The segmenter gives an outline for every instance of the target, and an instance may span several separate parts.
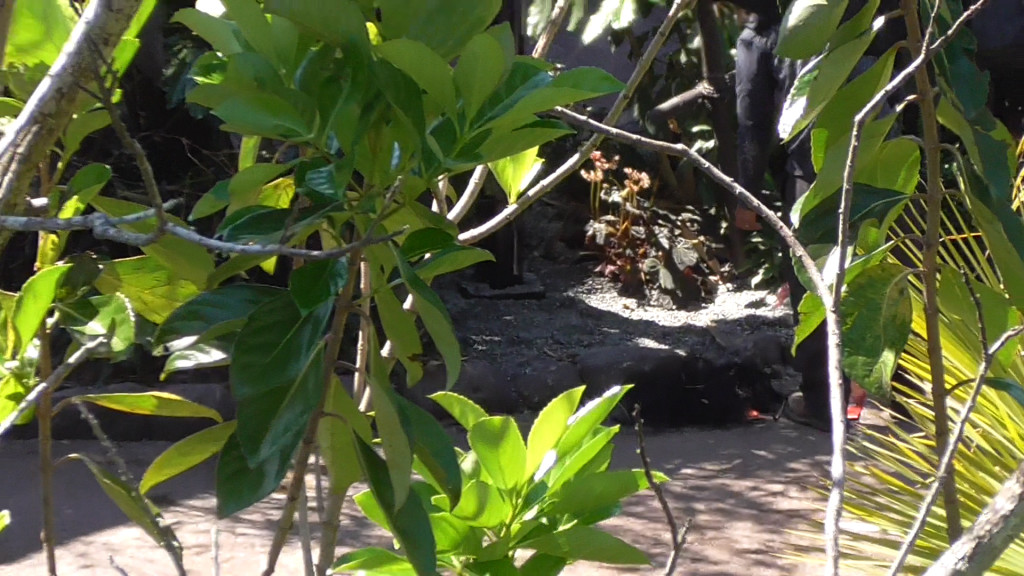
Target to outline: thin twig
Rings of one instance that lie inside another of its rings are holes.
[[[603,139],[603,135],[595,134],[558,168],[521,195],[517,201],[507,206],[484,224],[459,234],[458,241],[463,244],[473,244],[493,233],[516,218],[532,204],[550,191],[560,182],[585,162]],[[641,80],[646,74],[672,29],[684,10],[692,6],[695,0],[675,0],[666,17],[637,64],[625,87],[616,99],[604,120],[605,125],[612,126],[617,122],[632,98]]]
[[[89,353],[99,344],[99,340],[77,350],[47,378],[29,392],[14,411],[0,423],[0,438],[13,427],[16,422],[20,419],[32,408],[36,405],[42,395],[47,392],[56,389],[70,373],[76,367],[88,358]]]
[[[299,496],[298,511],[300,539],[303,559],[303,563],[306,576],[315,576],[315,571],[312,552],[312,538],[310,528],[308,510],[309,506],[307,488],[303,478],[302,487]]]
[[[121,567],[114,559],[113,555],[108,555],[108,560],[110,565],[113,570],[117,572],[121,576],[129,576],[126,570]]]
[[[53,389],[44,391],[40,397],[36,412],[38,432],[39,464],[43,528],[41,533],[49,576],[57,576],[56,559],[56,523],[54,505],[54,494],[53,481],[54,465],[52,453],[53,442],[52,437],[52,422],[53,412],[52,397]],[[45,321],[38,331],[39,353],[37,368],[37,376],[45,381],[53,375],[53,365],[50,328]]]
[[[635,403],[632,415],[634,419],[634,427],[637,440],[637,451],[641,460],[642,468],[649,485],[654,493],[664,514],[669,527],[672,545],[671,552],[664,571],[664,576],[670,576],[674,573],[680,552],[686,543],[688,533],[693,519],[688,517],[681,529],[677,522],[661,486],[654,478],[650,461],[646,451],[646,446],[643,428],[643,420],[640,414],[640,405]]]
[[[215,523],[211,529],[212,565],[212,576],[220,576],[220,553],[219,530],[219,526]]]

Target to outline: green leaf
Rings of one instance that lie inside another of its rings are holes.
[[[606,391],[600,396],[589,401],[569,419],[567,428],[557,446],[559,456],[564,457],[580,448],[581,443],[588,439],[594,430],[603,422],[625,394],[632,386],[614,386]]]
[[[412,3],[402,0],[380,0],[377,4],[380,11],[380,32],[385,39],[406,38],[418,41],[424,44],[446,61],[450,60],[462,51],[471,38],[484,31],[493,21],[501,6],[501,0],[482,0],[467,3],[461,0],[424,0]]]
[[[275,298],[280,298],[286,294],[284,290],[275,287],[250,284],[232,284],[201,293],[176,309],[168,317],[158,328],[153,338],[154,354],[163,354],[170,350],[180,349],[200,336],[217,327],[232,322],[243,321],[257,308]]]
[[[229,190],[230,180],[221,180],[216,184],[197,201],[189,215],[188,220],[192,221],[207,217],[229,206],[231,200]]]
[[[213,259],[203,247],[186,240],[165,234],[155,243],[140,249],[146,254],[155,258],[179,277],[201,287],[205,287],[207,279],[214,269]],[[96,209],[111,217],[117,218],[131,215],[149,209],[142,205],[123,200],[99,196],[91,200],[90,204]],[[154,232],[156,228],[155,220],[148,220],[122,226],[120,227],[136,233],[147,234]],[[172,216],[168,216],[169,221],[184,227],[186,223]]]
[[[142,393],[115,393],[78,395],[64,402],[87,402],[110,409],[128,413],[156,416],[202,418],[209,418],[219,423],[223,421],[221,416],[216,410],[173,394],[159,391],[153,391]]]
[[[441,554],[466,554],[471,552],[474,548],[479,549],[482,535],[472,527],[461,520],[446,512],[436,512],[429,515],[432,530],[436,542],[437,552]]]
[[[538,174],[543,164],[544,160],[537,156],[539,148],[535,147],[491,163],[489,166],[496,179],[506,193],[509,203],[515,203],[520,195]]]
[[[309,313],[318,307],[333,300],[347,283],[349,270],[347,258],[336,260],[325,260],[309,262],[293,271],[289,280],[289,290],[295,302],[303,314]]]
[[[379,574],[386,574],[400,576],[415,576],[417,573],[410,562],[403,557],[385,549],[370,547],[346,553],[339,557],[331,568],[332,573],[339,574],[365,574],[369,576]]]
[[[264,5],[267,12],[285,17],[307,30],[321,40],[333,46],[352,49],[369,50],[369,39],[365,23],[366,21],[357,4],[349,0],[329,0],[325,2],[321,0],[265,0]]]
[[[456,245],[456,237],[447,231],[436,227],[424,227],[409,233],[403,241],[401,247],[401,254],[408,261],[412,261],[434,252]]]
[[[1019,382],[1007,378],[987,377],[984,381],[984,385],[1000,391],[1008,395],[1020,406],[1024,407],[1024,389]]]
[[[5,509],[0,511],[0,534],[9,526],[11,519],[11,514],[9,510]]]
[[[248,44],[258,52],[279,65],[283,65],[286,59],[282,58],[277,52],[271,27],[256,0],[220,0],[226,10],[226,14],[237,26],[239,31]]]
[[[224,19],[216,17],[193,8],[185,8],[177,11],[171,19],[171,23],[182,23],[211,45],[214,50],[226,56],[242,52],[243,50],[236,34],[240,34],[236,25]]]
[[[409,494],[414,457],[410,438],[396,403],[397,397],[392,391],[388,383],[380,381],[382,376],[371,367],[371,375],[370,379],[374,400],[374,419],[386,458],[386,463],[392,486],[391,492],[394,505],[388,512],[393,512],[396,508],[404,505]],[[371,355],[378,355],[375,336],[371,341]]]
[[[902,265],[883,263],[870,267],[848,283],[840,305],[841,316],[843,321],[843,365],[847,374],[870,392],[887,397],[890,383],[899,357],[909,338],[913,316],[913,307],[909,289],[908,272]]]
[[[101,107],[89,110],[74,113],[61,135],[63,157],[72,157],[78,152],[84,139],[90,135],[110,125],[111,120],[108,112]]]
[[[607,465],[612,447],[610,443],[612,439],[618,432],[618,426],[607,428],[600,428],[583,441],[581,445],[573,451],[562,457],[548,475],[549,490],[554,491],[561,487],[565,482],[574,477],[583,470],[602,471]]]
[[[787,9],[780,27],[776,54],[795,60],[811,58],[821,53],[829,39],[837,29],[847,5],[847,0],[794,0]]]
[[[112,294],[73,301],[59,306],[61,323],[75,337],[84,343],[91,343],[98,340],[104,343],[93,351],[93,355],[104,354],[113,354],[116,358],[128,350],[136,341],[136,318],[127,300],[120,294]]]
[[[386,517],[393,534],[418,574],[435,575],[437,571],[436,546],[429,518],[419,495],[414,491],[410,491],[400,507],[396,506],[396,499],[393,490],[393,479],[389,478],[388,466],[372,448],[360,439],[356,438],[356,445],[359,458],[372,493]]]
[[[506,102],[501,104],[491,115],[500,115],[488,124],[514,127],[520,126],[530,120],[534,114],[576,102],[618,92],[623,88],[624,84],[605,70],[594,67],[579,67],[560,73],[552,78],[547,71],[538,71],[526,86],[517,91]],[[534,85],[538,85],[537,89],[531,89]]]
[[[290,195],[265,196],[262,192],[265,186],[289,170],[289,164],[256,163],[236,173],[227,184],[227,189],[230,200],[229,214],[241,208],[256,205],[262,205],[277,208],[287,208],[292,200]]]
[[[466,566],[467,573],[472,574],[477,574],[489,576],[517,576],[521,574],[528,574],[531,576],[535,576],[535,572],[522,572],[516,568],[515,564],[511,558],[504,557],[491,560],[479,560]]]
[[[237,422],[233,421],[223,422],[195,433],[175,443],[160,454],[147,468],[139,484],[139,491],[144,494],[156,486],[196,466],[221,451],[228,439],[235,429]]]
[[[439,392],[428,396],[433,400],[442,406],[462,427],[468,431],[479,421],[488,417],[488,414],[478,405],[471,400],[455,393],[449,392]]]
[[[416,273],[396,250],[392,248],[396,253],[396,257],[401,275],[410,292],[414,297],[415,306],[423,322],[424,326],[434,342],[444,361],[446,370],[446,385],[449,389],[457,381],[461,368],[461,352],[459,343],[454,331],[450,317],[442,301]]]
[[[392,397],[406,426],[406,433],[411,440],[414,454],[423,464],[434,482],[447,496],[452,506],[457,505],[460,499],[462,484],[461,469],[450,437],[443,427],[426,411],[394,393]]]
[[[454,83],[462,100],[462,107],[466,118],[472,119],[489,96],[501,82],[507,72],[511,62],[507,58],[504,47],[494,35],[489,33],[482,33],[473,37],[468,43],[462,53],[453,74]]]
[[[557,492],[549,496],[551,503],[545,512],[549,514],[558,515],[566,514],[576,516],[581,516],[600,509],[618,504],[621,500],[637,492],[647,489],[649,485],[643,470],[616,470],[584,475],[578,475],[564,483]]]
[[[435,278],[449,273],[464,269],[475,264],[486,261],[494,261],[494,256],[487,250],[472,246],[453,245],[433,253],[415,266],[414,270],[416,274],[426,282],[430,282]]]
[[[332,306],[328,304],[304,315],[291,298],[276,298],[261,305],[250,315],[235,342],[229,375],[233,396],[238,400],[238,440],[251,465],[269,459],[282,452],[292,453],[323,393],[323,335]]]
[[[293,90],[282,90],[283,95],[253,90],[247,91],[239,91],[214,108],[212,112],[224,121],[223,130],[251,136],[258,136],[273,139],[303,142],[313,137],[316,125],[315,111],[306,97],[300,92]]]
[[[486,417],[476,422],[469,431],[468,438],[469,444],[479,459],[481,465],[491,478],[497,488],[508,491],[516,489],[523,482],[527,454],[526,447],[515,420],[508,416]]]
[[[179,307],[199,294],[201,289],[193,282],[178,277],[158,260],[150,255],[116,260],[103,264],[101,273],[93,283],[102,294],[111,295],[118,293],[123,294],[131,304],[133,309],[149,321],[158,324],[162,323]]]
[[[406,38],[397,38],[374,47],[375,52],[414,80],[418,86],[444,110],[451,116],[456,116],[456,98],[451,69],[445,61],[428,47],[420,42]]]
[[[568,421],[577,408],[585,386],[581,386],[562,393],[545,406],[538,415],[531,428],[527,442],[527,452],[524,481],[537,473],[542,477],[548,470],[538,470],[548,453],[555,448],[568,427]]]
[[[9,35],[6,47],[6,57],[3,63],[6,68],[18,64],[28,67],[38,64],[48,67],[56,61],[77,20],[76,16],[69,6],[57,0],[39,0],[30,2],[14,3]]]
[[[567,564],[567,560],[564,558],[547,554],[536,552],[521,566],[521,573],[533,576],[559,576]]]
[[[632,564],[638,565],[649,564],[649,560],[643,552],[615,537],[590,526],[576,526],[562,530],[535,539],[522,542],[520,546],[540,552],[573,560],[581,560],[623,565]]]
[[[261,500],[278,488],[289,468],[294,451],[282,450],[270,457],[250,465],[235,434],[231,434],[220,453],[216,473],[217,518],[225,518],[245,509]],[[297,429],[294,445],[297,445],[303,433],[303,429]]]
[[[469,525],[486,528],[494,528],[499,526],[513,513],[509,503],[505,502],[500,493],[495,487],[485,482],[475,479],[470,479],[463,489],[461,499],[451,512],[455,516],[463,520]]]
[[[384,334],[392,344],[397,357],[407,369],[407,384],[412,385],[422,377],[422,369],[416,359],[421,355],[423,350],[419,332],[415,322],[415,315],[403,309],[403,305],[391,289],[387,287],[385,277],[379,267],[371,266],[375,270],[373,274],[373,285],[382,287],[374,292],[374,301]]]
[[[318,442],[330,480],[329,489],[337,495],[344,495],[352,484],[362,479],[361,471],[354,441],[354,433],[368,441],[371,436],[370,424],[366,416],[360,412],[355,402],[342,386],[337,376],[333,376],[326,398],[324,409],[325,414],[318,423]]]
[[[122,479],[107,470],[88,457],[80,454],[71,454],[65,458],[81,461],[87,465],[100,487],[115,505],[134,523],[144,530],[156,543],[160,544],[164,542],[169,537],[180,551],[180,545],[169,527],[165,529],[161,527],[157,520],[158,510],[148,499]]]
[[[24,355],[31,343],[36,337],[42,324],[57,296],[58,290],[65,276],[70,269],[71,265],[61,265],[47,268],[38,272],[26,281],[15,300],[11,321],[17,337],[17,343],[14,347],[18,356]]]

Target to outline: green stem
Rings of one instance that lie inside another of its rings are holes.
[[[39,434],[39,466],[41,482],[43,527],[41,537],[44,548],[49,576],[55,576],[57,572],[55,556],[56,538],[55,526],[53,477],[54,465],[52,455],[52,388],[44,390],[36,407]],[[49,332],[44,323],[38,334],[40,340],[38,370],[39,381],[44,382],[52,375],[52,357],[50,346]]]
[[[920,66],[915,73],[915,80],[922,121],[924,149],[926,164],[927,208],[923,258],[926,334],[930,368],[932,398],[934,413],[936,452],[939,457],[945,452],[949,439],[949,423],[937,293],[938,287],[938,255],[943,194],[940,159],[941,143],[939,139],[935,101],[927,66]],[[956,541],[962,533],[962,525],[955,474],[955,467],[952,462],[943,484],[943,496],[946,518],[946,532],[950,543]],[[918,13],[918,2],[914,0],[902,0],[902,6],[908,34],[908,44],[914,57],[919,56],[925,48]]]

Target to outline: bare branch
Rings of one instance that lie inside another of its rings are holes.
[[[97,340],[93,343],[82,347],[69,356],[67,360],[63,363],[43,382],[39,384],[29,392],[14,411],[0,423],[0,438],[14,426],[16,422],[24,416],[30,409],[34,407],[44,393],[57,388],[70,373],[75,368],[88,358],[89,353],[101,341]]]

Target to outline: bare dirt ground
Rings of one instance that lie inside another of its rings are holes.
[[[676,573],[703,576],[796,576],[819,572],[813,561],[822,555],[813,547],[809,563],[782,557],[800,547],[815,546],[815,542],[789,532],[809,528],[821,518],[824,501],[812,488],[827,471],[829,446],[827,435],[783,422],[768,421],[723,429],[689,429],[649,432],[648,448],[654,467],[672,477],[666,491],[678,519],[692,518],[692,527]],[[467,300],[443,290],[468,357],[506,365],[527,365],[537,357],[563,359],[595,345],[633,345],[686,350],[708,340],[742,345],[761,333],[784,334],[790,326],[786,308],[775,307],[770,293],[736,289],[722,290],[711,304],[689,311],[666,310],[619,297],[606,281],[591,277],[585,264],[548,265],[536,270],[548,289],[548,298],[538,301]],[[284,496],[282,491],[234,518],[216,521],[212,461],[150,492],[181,539],[190,575],[214,574],[215,551],[222,575],[260,574]],[[131,576],[173,574],[165,553],[111,504],[81,462],[60,464],[56,473],[56,505],[59,536],[58,563],[61,575],[118,574],[110,559]],[[40,492],[36,448],[33,441],[0,442],[0,509],[10,509],[13,523],[0,537],[0,575],[43,574],[46,566],[39,545]],[[583,564],[571,566],[567,574],[660,573],[669,553],[668,528],[652,493],[642,493],[627,501],[620,517],[601,525],[649,553],[653,568],[607,567]],[[350,500],[346,503],[339,541],[340,551],[369,545],[388,546],[391,539],[361,516]],[[139,474],[168,443],[139,442],[118,445],[134,474]],[[632,431],[625,427],[617,439],[613,467],[639,467]],[[294,534],[278,564],[278,574],[301,574],[301,552]],[[83,451],[105,459],[103,447],[94,441],[58,442],[56,456]],[[315,501],[310,480],[310,519],[316,521]]]

